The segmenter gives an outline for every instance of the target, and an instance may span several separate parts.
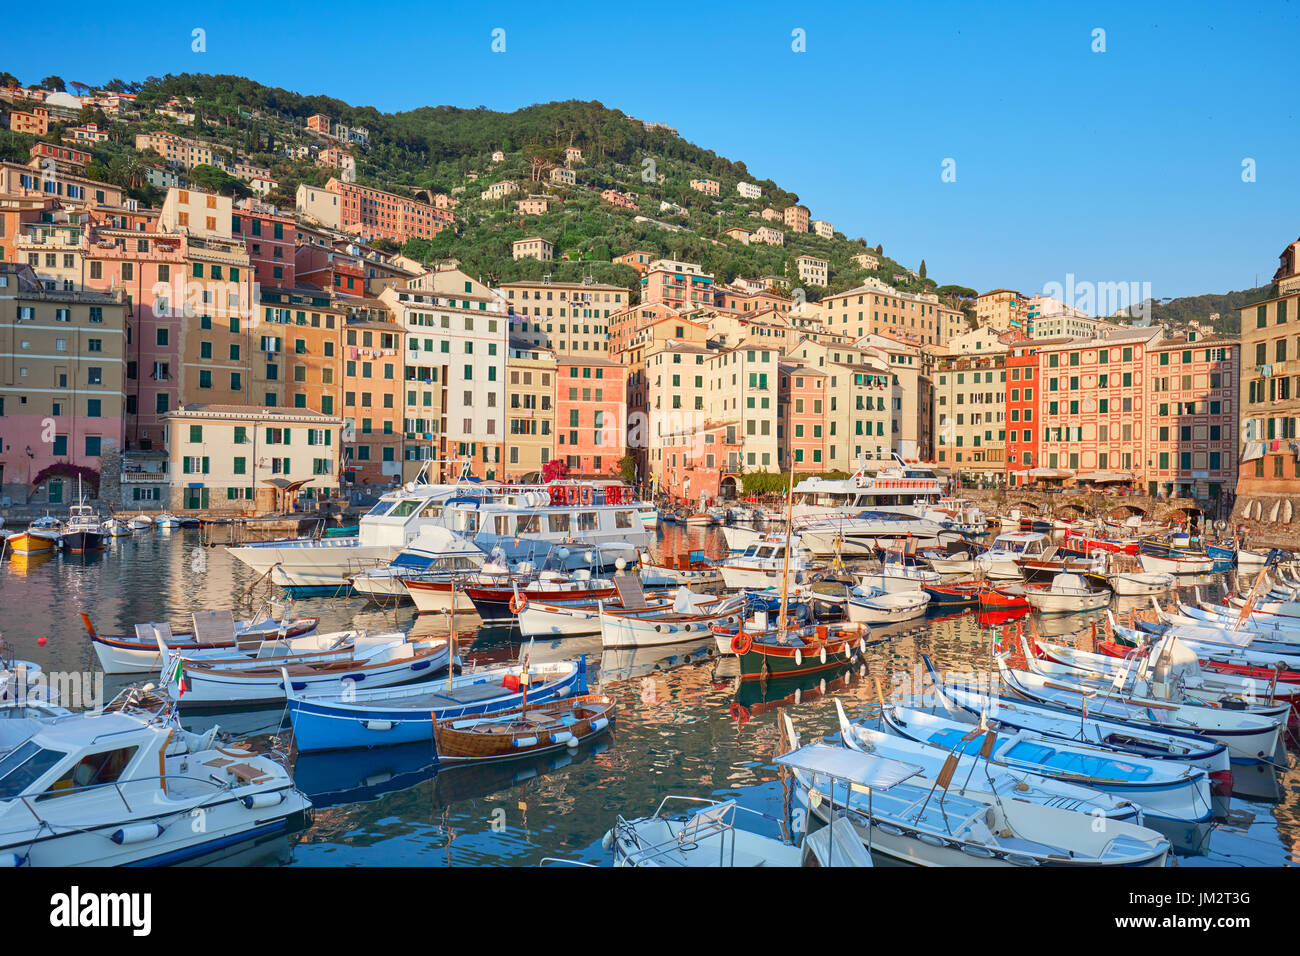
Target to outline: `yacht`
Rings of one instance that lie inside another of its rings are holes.
[[[975,557],[976,568],[987,578],[1020,579],[1022,575],[1021,562],[1029,558],[1042,558],[1048,550],[1050,540],[1046,534],[1039,532],[1012,532],[999,535],[990,549]]]
[[[364,569],[391,564],[428,526],[447,528],[488,555],[499,549],[507,562],[527,562],[563,569],[600,568],[635,563],[639,550],[654,539],[638,516],[644,507],[626,496],[620,483],[555,482],[545,485],[510,485],[465,477],[454,483],[432,484],[425,479],[428,465],[414,481],[386,494],[360,519],[357,536],[263,542],[228,548],[229,553],[259,573],[269,573],[272,583],[298,595],[315,593],[334,594],[347,585],[347,578]]]
[[[948,529],[937,521],[889,509],[873,509],[854,514],[847,513],[813,518],[796,519],[795,527],[805,547],[818,556],[839,554],[845,557],[874,556],[878,551],[887,550],[901,541],[910,541],[922,548],[930,548],[961,540],[962,532]]]
[[[785,534],[764,537],[747,548],[742,555],[730,558],[719,565],[725,587],[732,589],[765,589],[771,587],[781,588],[784,577],[790,586],[803,584],[808,576],[816,569],[806,558],[806,552],[796,545],[791,544],[788,565],[786,553],[787,545]]]
[[[792,511],[795,517],[837,517],[845,515],[855,515],[864,510],[893,513],[919,519],[931,505],[938,503],[944,496],[943,484],[929,465],[907,461],[894,453],[893,464],[873,473],[866,471],[863,462],[853,476],[846,479],[827,479],[814,476],[805,479],[793,488],[794,500]]]

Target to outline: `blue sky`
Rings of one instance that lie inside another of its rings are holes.
[[[103,6],[61,5],[57,42],[8,44],[0,65],[29,83],[52,73],[89,83],[183,72],[238,73],[271,85],[393,111],[442,104],[510,110],[538,101],[584,98],[674,126],[690,141],[746,163],[755,176],[774,179],[851,238],[861,235],[913,269],[925,258],[931,277],[984,290],[1002,285],[1033,293],[1053,282],[1141,282],[1157,297],[1237,290],[1270,280],[1282,247],[1300,235],[1294,59],[1300,7],[1295,3],[1003,4],[948,3],[842,4],[639,3],[601,5],[346,3],[319,0],[307,7],[227,2],[188,12],[154,6],[142,17],[102,16]],[[191,29],[207,30],[207,52],[191,51]],[[495,28],[505,29],[505,53],[490,50]],[[956,182],[941,181],[944,160],[955,160]],[[795,29],[804,30],[806,53],[791,50]],[[1242,182],[1245,159],[1254,160],[1255,182]],[[1092,52],[1096,29],[1104,30],[1105,52]]]

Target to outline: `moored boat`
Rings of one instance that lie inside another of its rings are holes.
[[[525,699],[519,707],[478,715],[443,719],[434,722],[434,737],[439,761],[464,761],[501,760],[579,746],[583,742],[607,730],[612,723],[616,702],[612,696],[597,694],[572,697],[529,705]]]

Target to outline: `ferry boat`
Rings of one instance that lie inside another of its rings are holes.
[[[555,482],[545,485],[514,485],[481,481],[467,476],[451,484],[428,483],[424,469],[415,480],[383,496],[360,521],[357,536],[253,543],[227,549],[232,555],[292,594],[337,593],[358,569],[390,564],[427,526],[442,526],[465,538],[487,554],[499,549],[509,563],[525,561],[562,569],[598,568],[635,563],[640,549],[654,539],[639,517],[645,506],[625,496],[626,489],[617,482]]]
[[[906,461],[895,453],[892,465],[872,474],[862,466],[848,479],[827,479],[814,476],[805,479],[794,487],[793,513],[794,517],[855,515],[866,508],[874,512],[888,512],[920,519],[930,507],[939,503],[944,497],[943,485],[929,465]]]

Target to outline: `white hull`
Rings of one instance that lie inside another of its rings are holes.
[[[1027,589],[1024,596],[1032,606],[1041,613],[1075,613],[1103,608],[1109,604],[1110,594],[1103,591],[1086,594],[1063,594]]]
[[[872,598],[855,598],[851,595],[847,602],[847,619],[852,623],[870,624],[899,622],[913,619],[925,615],[930,597],[920,591],[913,594],[904,593]]]
[[[323,539],[319,542],[305,541],[283,542],[279,544],[232,547],[227,549],[233,556],[259,574],[271,572],[271,583],[283,587],[347,587],[347,578],[362,568],[389,565],[402,550],[396,545],[363,545],[355,538]]]
[[[679,643],[708,637],[714,624],[734,624],[740,620],[740,602],[736,600],[724,600],[716,605],[717,613],[684,616],[671,611],[671,605],[666,605],[662,611],[648,613],[635,617],[603,611],[598,615],[603,647],[644,647]]]
[[[594,603],[588,606],[569,606],[530,602],[518,616],[519,628],[523,638],[542,637],[558,637],[588,635],[600,633],[599,609]]]
[[[716,568],[693,570],[684,570],[651,565],[642,565],[640,569],[641,583],[647,587],[674,587],[680,585],[703,585],[720,583],[724,580],[721,571]]]
[[[1112,590],[1116,595],[1155,595],[1164,593],[1172,587],[1174,582],[1173,576],[1167,573],[1149,572],[1145,573],[1118,573],[1111,576],[1109,580]]]
[[[735,590],[744,589],[762,590],[769,588],[780,588],[783,576],[782,570],[767,571],[749,568],[740,568],[724,565],[721,569],[722,579],[726,588]],[[789,588],[798,587],[804,572],[791,569],[787,578]]]
[[[1166,558],[1145,554],[1138,554],[1144,571],[1155,573],[1166,573],[1178,575],[1206,574],[1213,570],[1213,560],[1208,558]]]
[[[407,594],[411,599],[419,613],[447,613],[451,611],[453,603],[451,590],[421,588],[408,590]],[[476,609],[472,601],[467,595],[462,587],[456,590],[454,605],[457,612],[475,613]]]
[[[867,572],[859,575],[859,582],[865,587],[875,587],[890,593],[921,592],[922,587],[938,585],[941,581],[941,575],[934,571],[919,571],[919,573],[903,574],[891,573],[887,570],[883,572]]]

